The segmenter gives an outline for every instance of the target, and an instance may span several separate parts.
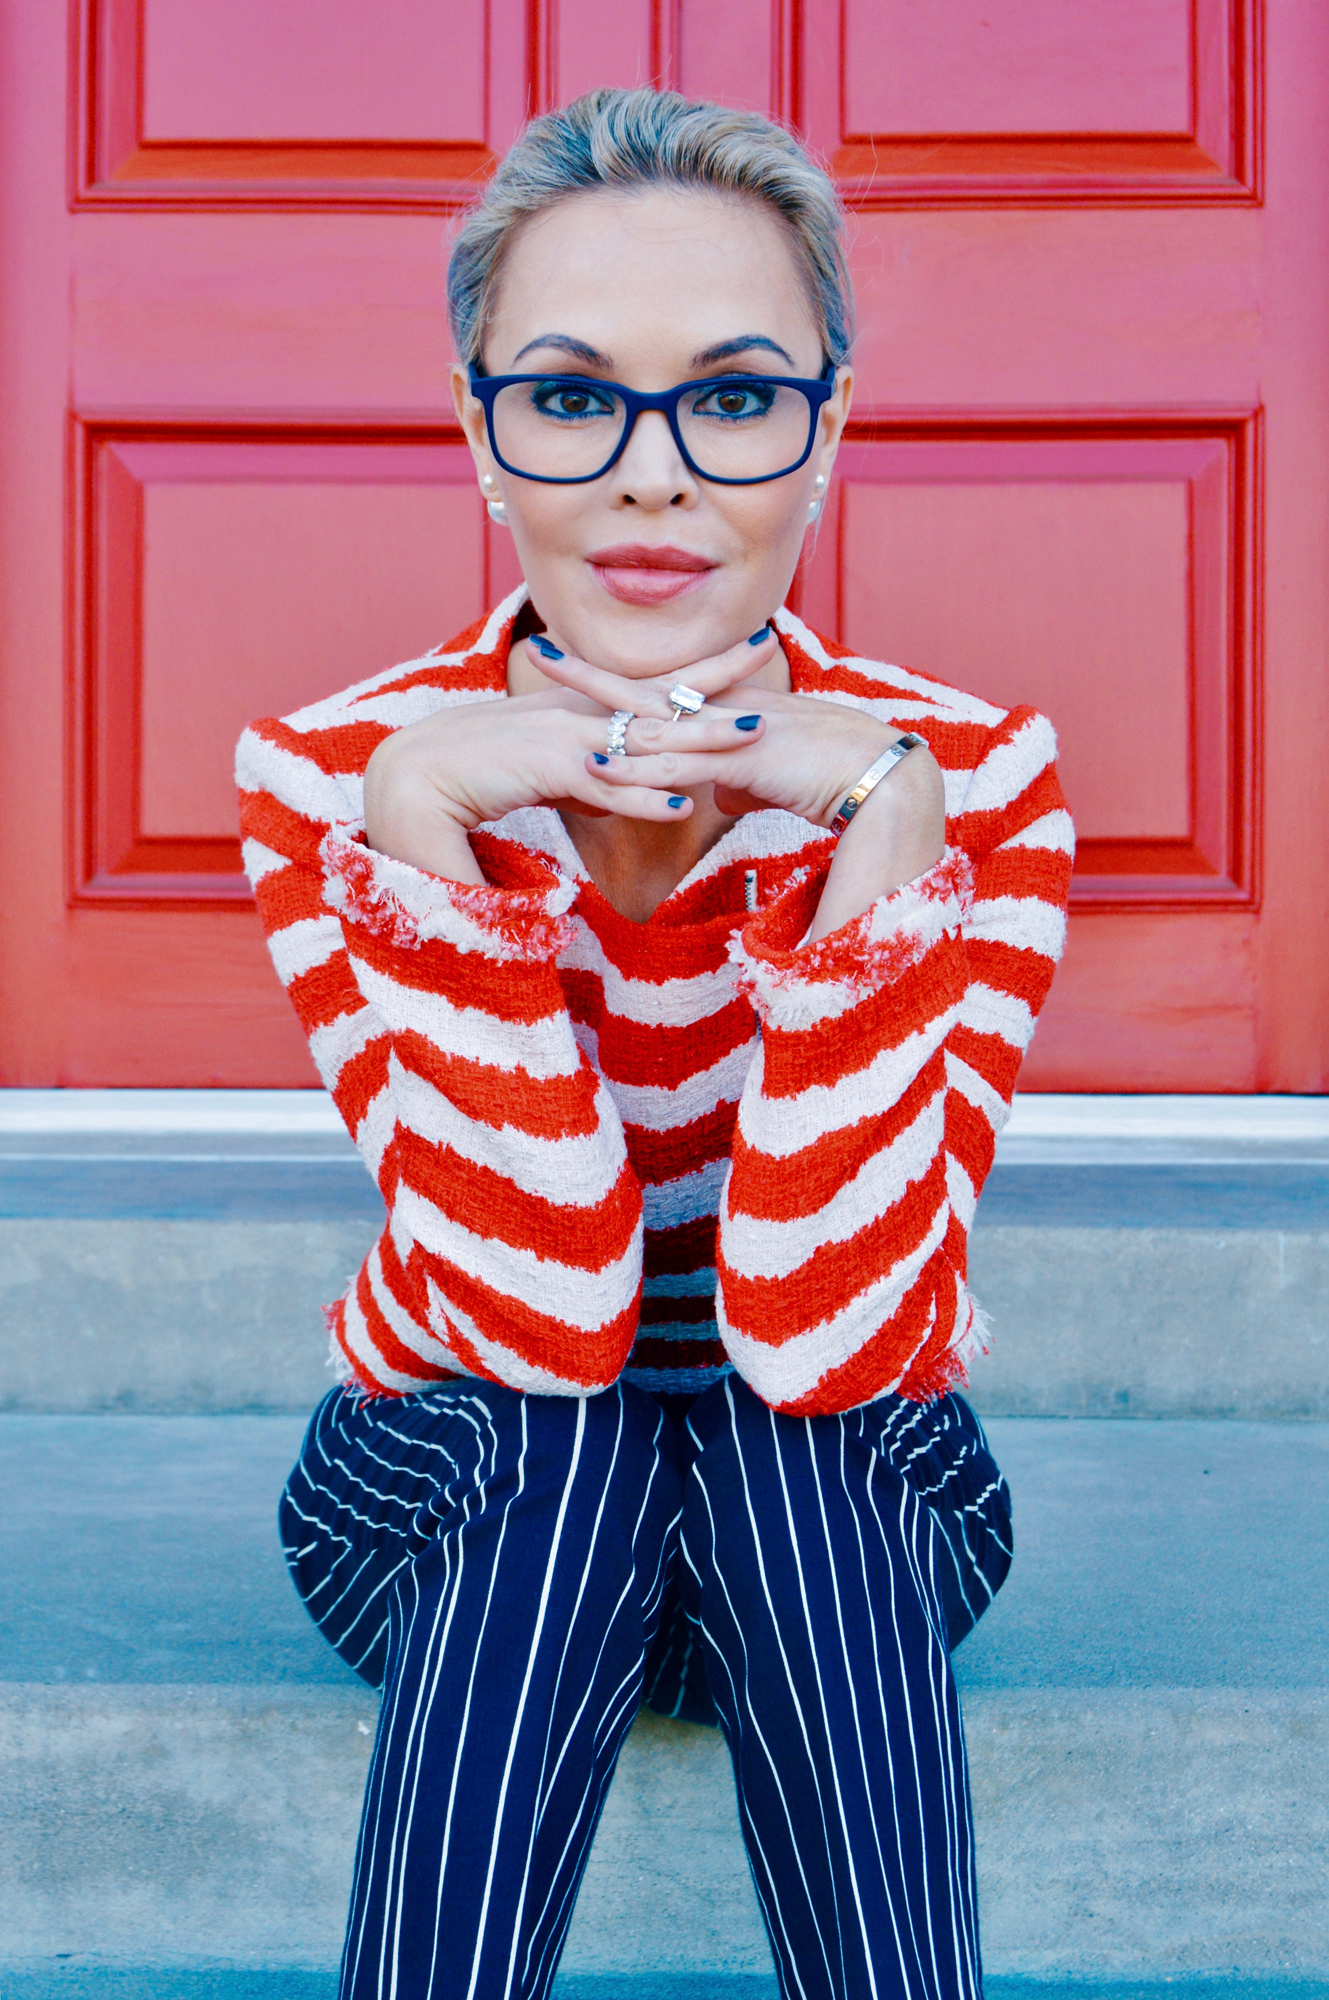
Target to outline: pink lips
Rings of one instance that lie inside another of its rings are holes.
[[[695,553],[669,545],[622,544],[600,549],[587,558],[597,578],[611,594],[623,602],[649,606],[669,601],[696,587],[717,564]]]

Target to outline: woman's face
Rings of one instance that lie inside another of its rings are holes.
[[[849,405],[853,377],[842,367],[832,399],[823,407],[811,458],[792,474],[751,486],[726,486],[695,477],[682,459],[663,414],[643,413],[620,460],[604,476],[585,485],[547,485],[506,473],[490,458],[482,406],[469,393],[465,369],[453,366],[453,395],[480,473],[496,479],[533,601],[552,633],[583,658],[635,678],[678,670],[755,632],[784,601],[801,550],[818,473],[828,478]],[[801,271],[782,220],[763,203],[689,190],[650,189],[624,196],[599,192],[569,199],[524,224],[507,251],[483,358],[487,374],[553,372],[608,379],[646,393],[725,372],[818,378],[824,362]],[[648,553],[664,552],[705,565],[691,569],[642,566]]]

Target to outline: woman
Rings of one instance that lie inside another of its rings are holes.
[[[239,765],[249,868],[274,954],[321,1071],[384,1194],[389,1225],[329,1321],[345,1381],[320,1404],[282,1504],[283,1539],[298,1591],[338,1653],[384,1693],[356,1865],[341,1994],[483,2000],[547,1993],[618,1751],[639,1705],[721,1726],[732,1751],[743,1830],[783,1992],[795,1996],[978,1995],[980,1975],[966,1759],[948,1652],[970,1629],[1010,1566],[1009,1497],[976,1420],[955,1393],[983,1325],[964,1283],[966,1232],[1061,940],[1071,844],[1048,725],[820,641],[782,608],[851,404],[850,307],[834,191],[790,136],[763,119],[656,93],[602,91],[531,125],[456,238],[449,273],[456,406],[492,515],[512,531],[528,586],[438,652],[244,737]]]

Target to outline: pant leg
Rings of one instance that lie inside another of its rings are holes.
[[[742,1827],[786,2000],[979,2000],[981,1979],[968,1777],[959,1704],[948,1655],[998,1585],[1009,1561],[1009,1499],[972,1415],[953,1397],[925,1412],[892,1398],[840,1416],[799,1419],[776,1415],[733,1376],[699,1400],[688,1425],[696,1455],[684,1487],[683,1592],[704,1639],[707,1676],[733,1755]]]
[[[953,1651],[973,1628],[1008,1575],[1013,1557],[1010,1489],[991,1455],[980,1421],[963,1398],[949,1394],[925,1406],[892,1396],[849,1412],[843,1421],[873,1450],[885,1457],[931,1514],[943,1540],[936,1548],[935,1585],[941,1606],[948,1648]]]
[[[437,1533],[437,1502],[463,1474],[462,1462],[446,1441],[455,1399],[451,1392],[369,1401],[352,1389],[331,1390],[316,1408],[279,1505],[279,1529],[283,1553],[301,1601],[339,1656],[373,1687],[381,1689],[387,1670],[390,1592],[400,1573]]]
[[[543,2000],[549,1988],[617,1754],[639,1704],[643,1666],[674,1556],[681,1495],[677,1435],[650,1398],[624,1386],[585,1400],[526,1395],[470,1381],[402,1401],[374,1400],[340,1413],[339,1526],[348,1546],[337,1577],[313,1601],[327,1600],[322,1618],[361,1643],[386,1602],[383,1700],[363,1812],[342,1970],[341,2000]],[[382,1555],[370,1565],[349,1516],[373,1512]],[[312,1483],[325,1469],[307,1449]]]

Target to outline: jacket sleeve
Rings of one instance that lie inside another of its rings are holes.
[[[762,1021],[762,1047],[743,1092],[719,1231],[719,1326],[731,1361],[769,1405],[800,1415],[844,1410],[892,1390],[922,1401],[963,1382],[971,1355],[985,1346],[983,1320],[965,1285],[967,1234],[1022,1058],[1062,947],[1073,837],[1055,772],[1055,738],[1043,717],[1016,709],[994,730],[948,826],[948,848],[939,865],[812,946],[798,943],[810,924],[831,857],[745,928],[734,954]]]
[[[617,1379],[637,1329],[642,1265],[641,1197],[615,1105],[577,1045],[553,960],[569,934],[565,917],[576,885],[515,844],[472,836],[487,885],[455,884],[374,852],[364,841],[358,784],[321,769],[318,746],[280,723],[259,723],[244,734],[237,759],[245,859],[275,964],[307,1034],[316,1065],[384,1196],[389,1223],[344,1299],[328,1311],[334,1339],[352,1376],[371,1393],[407,1393],[460,1373],[546,1393],[589,1395]]]

